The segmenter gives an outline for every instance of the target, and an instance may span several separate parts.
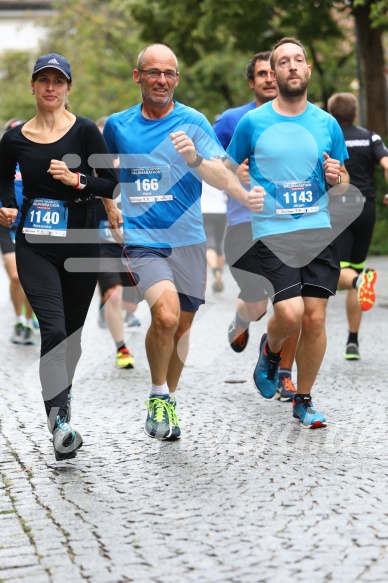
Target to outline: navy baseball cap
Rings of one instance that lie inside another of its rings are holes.
[[[70,81],[72,80],[71,69],[70,64],[66,58],[58,54],[54,53],[50,53],[39,57],[35,64],[32,74],[33,75],[45,68],[54,68],[60,70],[66,77]]]

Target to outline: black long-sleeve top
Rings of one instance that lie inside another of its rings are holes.
[[[118,181],[107,146],[99,130],[93,121],[87,118],[77,116],[74,124],[64,136],[55,142],[44,144],[31,141],[22,134],[23,125],[18,126],[6,132],[0,142],[0,197],[4,207],[13,208],[18,208],[16,201],[14,189],[14,176],[17,163],[19,164],[23,182],[23,194],[27,199],[42,198],[70,201],[80,198],[86,198],[92,195],[108,198],[113,198]],[[63,160],[71,171],[87,175],[87,186],[82,190],[78,190],[55,179],[47,172],[52,159]],[[94,169],[98,176],[93,173]]]

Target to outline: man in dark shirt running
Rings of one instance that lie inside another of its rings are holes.
[[[376,216],[375,202],[376,198],[376,191],[373,180],[374,169],[378,164],[384,168],[386,182],[388,183],[388,150],[380,136],[374,132],[353,124],[357,114],[357,99],[352,93],[340,93],[332,95],[328,102],[328,111],[338,120],[344,135],[349,157],[344,163],[350,177],[350,183],[359,189],[363,198],[364,205],[361,214],[341,233],[337,239],[341,263],[341,272],[339,282],[339,289],[347,290],[346,309],[349,329],[346,348],[344,356],[348,360],[360,360],[358,336],[363,311],[369,310],[375,304],[375,296],[374,285],[376,281],[377,275],[374,269],[366,268],[366,260],[373,233]],[[351,195],[336,198],[333,202],[335,206],[347,204],[352,204]]]

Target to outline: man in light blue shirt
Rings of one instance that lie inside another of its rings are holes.
[[[262,336],[259,359],[254,372],[254,381],[259,394],[268,399],[273,398],[276,393],[283,341],[301,328],[296,358],[298,371],[297,382],[297,393],[293,401],[293,416],[307,428],[326,427],[325,417],[314,409],[310,393],[324,356],[326,346],[325,317],[328,298],[335,293],[339,275],[339,258],[332,238],[327,190],[336,185],[338,195],[346,186],[337,186],[349,181],[343,160],[348,157],[341,129],[335,119],[307,101],[307,88],[311,73],[304,47],[296,39],[284,38],[276,44],[271,55],[271,67],[278,86],[278,96],[273,100],[247,113],[238,124],[228,149],[227,167],[237,172],[238,165],[248,157],[251,185],[261,185],[266,191],[263,212],[252,216],[253,239],[257,239],[251,259],[251,271],[268,279],[273,289],[272,300],[275,310],[268,322],[267,334]]]

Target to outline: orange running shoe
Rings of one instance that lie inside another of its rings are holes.
[[[370,310],[373,306],[376,300],[376,295],[374,290],[374,286],[376,282],[377,278],[377,274],[375,270],[371,268],[366,268],[359,276],[357,281],[356,288],[358,292],[358,299],[360,307],[362,311],[366,311]]]
[[[228,332],[228,337],[229,343],[231,347],[235,352],[240,353],[245,350],[248,343],[249,337],[249,326],[245,329],[237,325],[235,318],[229,327]]]

